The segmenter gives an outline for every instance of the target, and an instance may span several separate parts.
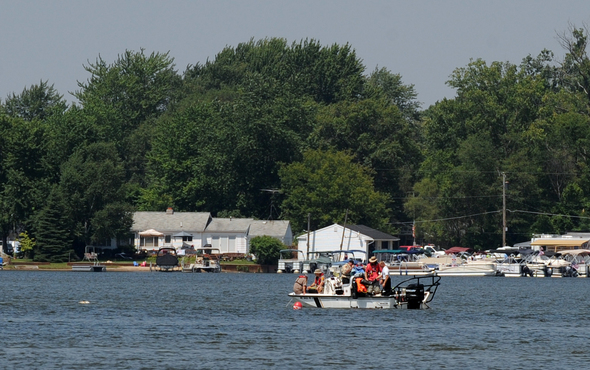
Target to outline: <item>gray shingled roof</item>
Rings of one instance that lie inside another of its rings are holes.
[[[251,223],[249,234],[251,236],[260,236],[283,237],[286,235],[289,225],[289,221],[280,220],[266,221],[260,220],[256,220]]]
[[[140,212],[134,212],[133,219],[132,231],[137,232],[149,229],[154,229],[160,232],[166,233],[175,232],[182,230],[189,232],[202,232],[206,229],[211,217],[210,212],[175,212],[171,213],[161,212],[149,212],[144,211]]]
[[[248,232],[250,225],[253,221],[253,219],[235,218],[213,218],[211,222],[208,226],[206,230],[208,232],[234,232],[239,233],[244,232]]]
[[[374,240],[390,240],[399,241],[399,238],[391,235],[369,227],[364,225],[346,225],[346,229],[347,228],[365,235],[370,237]]]

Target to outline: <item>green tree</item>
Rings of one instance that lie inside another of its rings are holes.
[[[250,252],[256,256],[256,260],[259,264],[272,265],[277,264],[280,257],[280,250],[287,248],[277,239],[269,236],[258,236],[250,239]]]
[[[348,223],[364,224],[378,229],[389,230],[389,212],[386,206],[390,200],[388,196],[375,190],[372,177],[369,170],[362,166],[353,162],[353,156],[341,152],[314,150],[305,151],[303,160],[283,166],[279,172],[281,180],[281,188],[284,198],[282,208],[285,218],[290,219],[294,230],[303,230],[309,212],[317,222],[317,227],[321,228],[335,222],[343,222],[348,209]]]
[[[67,109],[67,105],[62,95],[57,92],[52,85],[48,85],[48,81],[40,81],[39,85],[32,85],[30,88],[26,88],[19,94],[12,93],[4,102],[4,109],[7,115],[14,117],[18,117],[28,121],[35,119],[43,120],[54,114],[61,114]]]
[[[35,239],[29,236],[27,231],[26,231],[19,233],[19,237],[18,240],[20,244],[20,249],[21,253],[23,253],[25,258],[30,258],[30,256],[36,245],[36,243]]]
[[[458,90],[455,99],[444,99],[425,112],[424,130],[425,144],[425,158],[420,173],[423,178],[414,185],[414,197],[406,201],[406,210],[413,213],[413,219],[426,220],[446,219],[434,226],[433,222],[418,222],[420,237],[429,237],[431,242],[446,246],[461,245],[477,248],[500,246],[502,229],[501,209],[502,205],[502,189],[501,172],[508,173],[510,184],[508,192],[511,207],[518,209],[530,209],[530,204],[542,202],[537,175],[532,175],[542,169],[542,161],[533,144],[540,132],[531,129],[542,115],[547,95],[554,93],[553,69],[544,67],[549,61],[547,52],[543,52],[537,59],[526,58],[520,67],[509,63],[494,62],[489,65],[481,60],[472,61],[467,67],[455,69],[448,84]],[[530,215],[514,214],[510,216],[508,238],[512,243],[529,237],[526,225],[530,225]]]
[[[71,221],[66,212],[67,207],[62,196],[55,186],[49,196],[45,206],[36,216],[34,224],[34,233],[37,242],[33,251],[33,257],[35,261],[48,262],[67,262],[73,249],[73,241]]]
[[[259,76],[251,78],[248,85],[239,90],[231,103],[218,100],[199,102],[160,119],[154,136],[153,147],[150,157],[150,187],[143,194],[140,205],[142,209],[153,206],[162,208],[161,200],[170,200],[175,208],[186,211],[205,210],[215,213],[233,211],[262,218],[266,214],[268,197],[261,189],[279,187],[278,170],[280,161],[289,163],[298,158],[303,140],[300,134],[308,121],[311,110],[304,100],[294,96],[272,81]]]
[[[131,206],[125,203],[124,168],[112,143],[95,143],[81,149],[74,153],[62,167],[59,186],[60,193],[68,196],[63,200],[67,207],[67,214],[70,218],[79,247],[112,238],[121,237],[127,234],[131,224]]]

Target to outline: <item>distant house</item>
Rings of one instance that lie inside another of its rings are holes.
[[[219,248],[221,253],[248,253],[249,248],[248,241],[248,235],[250,224],[255,220],[251,219],[229,218],[213,218],[211,222],[207,227],[204,236],[207,244],[211,244],[212,248]]]
[[[363,225],[348,225],[345,227],[338,224],[334,224],[309,233],[309,245],[308,242],[308,233],[300,235],[297,239],[298,243],[298,248],[305,256],[309,252],[329,252],[341,250],[362,250],[367,254],[364,258],[368,259],[374,250],[387,249],[391,249],[395,248],[400,239],[391,235]],[[342,243],[342,248],[339,247]]]
[[[137,250],[157,250],[164,246],[170,246],[176,248],[188,247],[193,246],[196,248],[203,246],[205,228],[212,222],[212,218],[209,212],[175,212],[172,208],[168,208],[166,212],[135,212],[133,216],[133,222],[131,230],[134,234],[134,244]]]
[[[162,247],[173,247],[177,249],[191,247],[198,248],[208,244],[215,248],[219,248],[221,253],[232,253],[249,254],[249,241],[255,236],[266,235],[276,238],[287,245],[292,245],[293,237],[289,221],[260,221],[248,218],[213,218],[209,212],[175,212],[172,208],[168,208],[166,212],[134,212],[132,230],[134,237],[136,250],[157,250]]]

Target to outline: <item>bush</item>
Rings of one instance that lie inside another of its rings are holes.
[[[258,263],[261,264],[276,264],[280,257],[280,250],[286,248],[280,241],[272,237],[268,236],[259,236],[254,238],[250,242],[250,252],[255,255]]]

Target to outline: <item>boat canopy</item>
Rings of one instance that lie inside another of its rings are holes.
[[[586,249],[579,249],[575,250],[568,250],[560,251],[561,254],[578,255],[590,255],[590,250]]]
[[[462,247],[453,247],[446,250],[445,251],[446,254],[451,254],[464,252],[468,252],[472,249],[468,248]]]
[[[560,246],[575,247],[579,247],[585,244],[590,240],[586,239],[582,239],[552,238],[546,238],[542,239],[538,239],[531,242],[531,246],[553,246],[557,247]]]
[[[143,231],[138,234],[141,236],[154,236],[152,237],[159,236],[157,237],[165,235],[164,234],[160,232],[153,229],[149,229],[144,231]]]

